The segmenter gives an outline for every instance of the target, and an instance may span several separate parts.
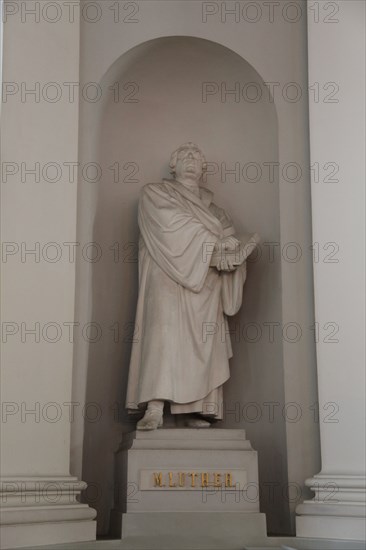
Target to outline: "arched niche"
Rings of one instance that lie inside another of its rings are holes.
[[[86,401],[98,403],[102,413],[97,422],[85,422],[83,454],[83,479],[98,488],[89,501],[96,508],[101,532],[108,531],[109,512],[114,502],[113,475],[113,454],[120,442],[121,432],[131,430],[133,425],[123,410],[132,338],[140,338],[138,327],[134,330],[138,275],[136,259],[138,238],[137,205],[141,186],[169,175],[168,164],[171,151],[185,141],[192,140],[201,146],[210,165],[210,174],[205,185],[215,193],[215,202],[229,211],[238,232],[258,231],[263,242],[280,243],[279,181],[276,172],[269,172],[268,163],[278,162],[278,125],[275,106],[260,76],[252,66],[236,53],[217,43],[197,38],[180,36],[155,39],[137,46],[120,57],[105,74],[102,83],[103,90],[110,90],[106,100],[98,106],[98,124],[91,128],[97,156],[103,175],[95,195],[95,216],[93,220],[93,239],[103,253],[91,266],[91,286],[89,296],[90,320],[102,328],[101,337],[88,344]],[[281,418],[272,423],[261,420],[264,402],[284,403],[284,388],[282,340],[271,341],[264,333],[270,322],[281,323],[281,262],[263,253],[256,261],[250,262],[242,310],[230,323],[234,353],[231,363],[231,378],[225,388],[225,419],[221,427],[245,428],[254,448],[259,451],[260,483],[285,483],[287,479],[286,428]],[[270,531],[285,532],[289,525],[288,508],[283,498],[271,505],[271,492],[261,491],[261,508],[266,514]],[[236,82],[257,86],[264,92],[259,100],[252,102],[249,89],[238,96],[228,93]],[[203,96],[203,89],[219,92]],[[259,166],[261,173],[259,179],[254,175]]]

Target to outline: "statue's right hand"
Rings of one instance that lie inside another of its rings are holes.
[[[218,271],[225,271],[230,272],[235,270],[236,268],[237,267],[233,265],[232,261],[226,258],[225,258],[217,262],[217,264],[216,267]]]

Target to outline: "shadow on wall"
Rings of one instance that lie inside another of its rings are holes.
[[[90,322],[95,323],[95,341],[89,344],[86,402],[98,404],[96,422],[86,418],[83,454],[83,478],[89,485],[85,500],[98,511],[98,532],[105,535],[109,528],[109,516],[114,500],[114,454],[120,442],[122,433],[133,429],[135,422],[125,413],[124,404],[132,340],[141,337],[138,327],[134,325],[138,276],[137,256],[138,248],[137,205],[142,185],[169,176],[169,153],[183,142],[194,141],[202,148],[209,163],[209,174],[205,183],[215,194],[215,201],[229,212],[239,233],[258,231],[263,241],[280,242],[280,231],[278,178],[270,178],[265,163],[278,161],[278,134],[276,109],[259,74],[241,57],[219,44],[196,38],[173,37],[157,39],[138,46],[117,60],[105,77],[103,87],[110,85],[112,92],[100,118],[98,159],[104,175],[100,183],[93,238],[96,245],[94,253],[101,256],[93,263],[92,282],[92,313]],[[251,334],[246,332],[248,324],[261,325],[268,320],[281,322],[281,282],[280,262],[271,262],[264,255],[249,265],[242,310],[231,322],[234,357],[231,363],[232,376],[225,388],[225,418],[222,427],[246,428],[253,447],[259,452],[260,480],[281,483],[287,482],[286,443],[284,420],[270,424],[264,421],[248,422],[240,411],[245,403],[284,402],[282,342],[271,344],[261,339],[255,342]],[[266,513],[269,532],[287,533],[290,529],[288,505],[282,500],[273,504],[267,492],[261,495],[261,510]]]

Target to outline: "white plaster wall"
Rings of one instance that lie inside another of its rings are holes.
[[[57,163],[61,168],[63,162],[78,159],[78,104],[69,102],[65,96],[54,102],[47,101],[42,95],[43,86],[49,82],[77,81],[79,77],[79,20],[72,26],[65,20],[52,28],[52,40],[50,40],[50,24],[41,17],[38,21],[31,17],[22,23],[20,14],[8,17],[4,25],[3,78],[8,94],[3,96],[2,115],[2,158],[3,168],[12,164],[2,182],[2,239],[4,244],[9,243],[2,267],[2,304],[3,340],[1,384],[3,405],[7,407],[2,427],[1,476],[19,477],[68,475],[70,458],[70,426],[68,410],[63,404],[71,399],[73,346],[66,324],[74,319],[75,263],[70,263],[62,243],[76,241],[76,205],[77,187],[69,182],[66,171],[62,172],[57,182],[52,183],[42,175],[42,168],[49,162]],[[34,169],[36,163],[40,164],[40,177],[25,173],[27,169]],[[58,261],[51,261],[57,248],[62,253]],[[21,95],[26,88],[36,90],[36,94]],[[54,248],[43,249],[50,242],[56,243]],[[54,323],[53,327],[47,328],[47,323]],[[25,250],[36,251],[27,255]],[[51,169],[48,176],[55,177]]]
[[[365,6],[363,2],[353,1],[342,2],[338,16],[339,23],[335,25],[309,25],[309,73],[313,82],[322,78],[335,81],[339,87],[338,101],[328,105],[313,103],[310,110],[312,159],[323,163],[335,158],[339,166],[338,183],[323,185],[312,184],[313,228],[315,238],[337,243],[339,250],[336,263],[318,263],[314,271],[316,293],[315,298],[316,318],[320,325],[331,320],[340,327],[334,345],[320,341],[317,346],[319,369],[319,403],[335,402],[339,411],[336,416],[337,422],[321,424],[322,450],[322,472],[328,474],[365,475],[365,416],[364,412],[365,392],[365,353],[364,348],[365,326],[365,294],[364,290],[365,242],[364,208],[365,200],[365,34],[364,30]],[[328,44],[332,46],[331,55]]]
[[[322,78],[333,83],[332,88],[338,90],[331,102],[318,101],[310,104],[310,138],[312,164],[317,161],[322,165],[333,160],[339,168],[334,182],[312,180],[313,226],[314,241],[332,242],[332,261],[317,263],[314,270],[316,320],[320,327],[331,322],[336,329],[331,340],[320,339],[317,345],[319,400],[321,423],[321,448],[322,466],[308,482],[316,496],[299,506],[296,525],[298,537],[338,538],[365,541],[365,353],[364,346],[365,324],[365,292],[364,288],[365,252],[364,202],[365,194],[365,3],[342,0],[336,4],[337,10],[333,22],[309,18],[309,78],[315,82]]]
[[[274,385],[284,386],[284,402],[296,402],[302,416],[295,422],[285,422],[287,445],[282,435],[281,449],[275,468],[279,480],[287,467],[287,479],[303,488],[303,482],[319,465],[318,426],[310,409],[316,400],[315,365],[314,345],[309,327],[313,324],[312,287],[312,263],[308,248],[311,243],[311,230],[310,195],[308,165],[306,34],[305,2],[296,3],[303,14],[296,23],[287,22],[281,14],[271,23],[265,14],[256,24],[228,17],[222,21],[219,14],[207,18],[207,23],[202,20],[202,2],[171,2],[149,1],[136,3],[139,10],[133,17],[136,21],[113,23],[113,13],[105,8],[99,21],[93,24],[83,20],[81,26],[81,83],[101,82],[107,71],[121,55],[135,46],[150,39],[167,36],[190,36],[204,38],[228,47],[250,63],[266,82],[276,82],[275,99],[279,123],[279,161],[282,167],[289,162],[297,162],[302,168],[302,178],[294,185],[280,177],[279,188],[280,232],[281,243],[297,242],[302,250],[302,258],[294,264],[281,257],[281,280],[277,287],[277,297],[281,296],[282,308],[282,324],[297,322],[303,331],[299,343],[290,343],[279,338],[284,357],[281,372],[273,370],[270,376],[262,378],[260,397],[270,395]],[[83,243],[93,241],[96,221],[111,222],[108,209],[101,213],[98,197],[100,183],[91,184],[80,177],[78,210],[79,240]],[[86,384],[89,358],[94,354],[94,365],[98,364],[101,378],[108,376],[102,366],[110,361],[111,350],[106,338],[96,352],[81,338],[75,347],[74,399],[81,402],[88,398]],[[92,104],[82,98],[80,104],[80,160],[82,164],[99,159],[99,129],[102,101]],[[77,319],[83,325],[93,319],[93,265],[82,260],[78,266],[77,299]],[[72,461],[76,472],[81,470],[82,441],[84,426],[81,418],[73,425],[72,446]],[[153,164],[156,175],[161,175],[161,158],[166,163],[166,136],[160,137],[153,134],[154,151]],[[302,91],[302,99],[297,102],[286,101],[281,92],[288,82],[295,82]],[[267,419],[262,421],[263,433],[271,428],[276,442],[283,426],[280,403],[276,413],[276,425]],[[293,510],[297,502],[287,503],[283,496],[286,487],[281,486],[272,508],[284,507]],[[113,413],[109,410],[106,414],[112,423],[115,441],[119,436],[119,425],[113,422]],[[284,513],[282,522],[277,523],[277,532],[289,530],[288,519]],[[110,299],[107,289],[95,288],[101,302]],[[85,443],[92,450],[93,439],[87,429]],[[247,425],[251,438],[255,440],[256,424]],[[110,482],[107,496],[102,496],[109,501],[114,487]],[[258,385],[253,383],[254,400],[258,400]],[[136,296],[128,295],[128,303],[130,308]],[[151,153],[145,146],[144,163]],[[104,90],[104,100],[108,99],[112,91]],[[119,351],[126,361],[128,352]],[[108,383],[115,383],[116,377],[108,378]],[[101,528],[106,529],[107,515]],[[130,211],[129,216],[132,223],[134,214]],[[146,181],[150,180],[153,174],[148,173]],[[225,201],[225,194],[221,192],[221,200]],[[139,142],[133,143],[139,151]],[[232,216],[239,215],[235,208]],[[215,154],[222,150],[217,146]],[[281,322],[272,318],[269,322]],[[133,66],[132,59],[128,68]]]

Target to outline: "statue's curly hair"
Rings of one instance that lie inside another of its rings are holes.
[[[186,142],[186,143],[177,148],[171,155],[169,167],[172,175],[175,176],[176,172],[175,171],[177,160],[178,155],[181,150],[188,148],[194,148],[198,150],[200,152],[202,163],[203,172],[207,171],[207,164],[206,159],[200,148],[194,143],[192,142]]]

